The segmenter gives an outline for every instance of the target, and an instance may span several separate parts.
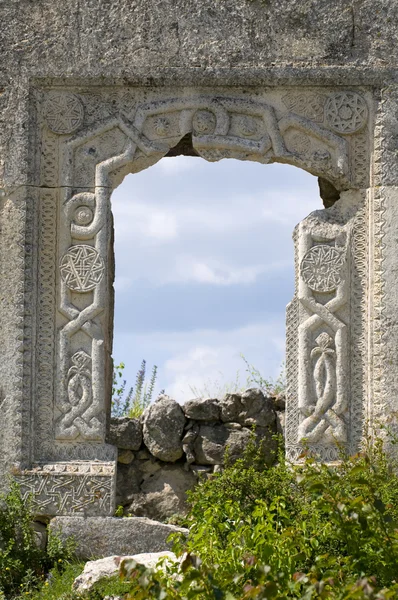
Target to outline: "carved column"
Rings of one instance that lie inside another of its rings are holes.
[[[369,231],[370,193],[364,190],[342,192],[339,201],[331,208],[314,212],[297,226],[294,234],[296,274],[296,294],[287,309],[287,365],[288,391],[286,441],[288,459],[296,461],[306,448],[324,461],[333,462],[339,460],[340,452],[356,453],[360,450],[369,417],[368,403],[369,349],[369,262],[370,258]]]

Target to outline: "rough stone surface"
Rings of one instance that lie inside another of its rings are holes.
[[[258,388],[251,388],[240,394],[226,394],[224,398],[220,401],[221,415],[222,421],[227,423],[231,422],[235,422],[247,427],[256,426],[263,427],[274,424],[275,420],[275,410],[271,399],[265,397],[262,391]]]
[[[229,393],[224,396],[224,398],[220,401],[221,419],[224,422],[237,422],[242,411],[241,394],[235,393]]]
[[[174,562],[178,560],[174,553],[166,551],[167,552],[146,553],[138,554],[131,556],[110,556],[94,561],[87,562],[81,575],[76,578],[72,586],[73,590],[77,593],[83,593],[89,591],[95,583],[118,574],[122,561],[131,559],[148,568],[154,568],[157,564],[159,559],[167,557],[168,560]]]
[[[184,514],[187,508],[186,493],[195,487],[199,476],[206,477],[221,468],[227,448],[232,461],[242,456],[250,438],[255,431],[255,440],[261,447],[266,461],[269,465],[275,460],[277,444],[273,436],[281,431],[280,419],[276,419],[273,399],[265,397],[261,389],[251,388],[241,394],[225,397],[221,403],[216,399],[196,399],[188,403],[188,410],[185,415],[185,425],[181,442],[183,454],[179,462],[167,462],[154,457],[143,445],[132,461],[128,455],[125,464],[119,459],[131,451],[119,450],[116,503],[124,508],[124,514],[151,518],[166,522],[171,516]],[[175,402],[157,402],[156,409],[156,422],[164,424],[171,407],[175,409]],[[220,404],[230,410],[227,418],[235,418],[236,421],[221,422]],[[158,436],[158,447],[165,442],[167,453],[170,447],[169,442]],[[148,416],[148,410],[142,417],[144,424]],[[191,418],[187,415],[194,415],[196,419]],[[177,414],[181,416],[179,406]],[[204,420],[196,420],[202,416]]]
[[[243,410],[239,418],[239,422],[243,425],[248,427],[252,426],[257,427],[263,427],[272,426],[275,422],[275,410],[271,399],[265,397],[262,391],[258,388],[251,388],[244,392],[241,397],[241,402]]]
[[[108,443],[115,445],[119,449],[134,451],[138,451],[141,446],[143,437],[142,434],[142,427],[139,420],[126,417],[116,418],[114,417],[111,419],[109,431],[107,438]]]
[[[201,421],[215,421],[219,420],[220,416],[220,411],[219,404],[217,399],[208,398],[206,399],[198,398],[187,401],[182,407],[186,417],[190,419]]]
[[[125,464],[130,464],[134,459],[134,453],[130,450],[121,450],[118,454],[118,463]]]
[[[140,467],[140,461],[135,461],[128,465],[118,463],[116,486],[116,505],[126,505],[131,501],[134,495],[140,493],[140,486],[143,480],[143,474]]]
[[[93,558],[102,558],[114,555],[132,555],[144,553],[162,552],[167,550],[171,547],[166,541],[171,533],[179,530],[188,534],[188,530],[164,524],[145,518],[134,518],[90,517],[85,519],[78,517],[56,517],[50,523],[50,531],[57,534],[64,541],[71,537],[75,540],[77,557],[84,560],[89,560]]]
[[[42,550],[45,550],[47,545],[47,526],[42,523],[36,521],[32,523],[32,527],[34,531],[34,535],[36,546]]]
[[[95,583],[118,574],[121,557],[117,555],[115,556],[110,556],[93,561],[86,562],[83,572],[73,581],[72,588],[75,592],[80,593],[86,592],[92,588]]]
[[[145,444],[153,455],[161,460],[169,462],[174,462],[183,456],[182,440],[183,432],[185,424],[185,416],[179,404],[174,400],[166,396],[161,396],[146,410],[143,416],[143,436]]]
[[[199,434],[195,442],[194,449],[197,464],[203,465],[212,464],[223,464],[224,460],[224,456],[227,446],[231,460],[238,458],[241,456],[249,441],[251,433],[249,429],[243,429],[239,431],[231,430],[227,429],[224,425],[220,424],[214,426],[202,425],[200,428]]]
[[[141,486],[141,494],[134,496],[134,500],[128,509],[129,513],[136,516],[145,516],[156,520],[163,521],[172,516],[185,514],[187,509],[186,492],[194,487],[197,482],[197,478],[193,472],[185,470],[183,466],[177,465],[168,465],[159,470],[146,480]]]

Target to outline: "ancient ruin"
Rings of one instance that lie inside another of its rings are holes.
[[[106,441],[110,409],[113,306],[113,237],[110,195],[125,175],[150,167],[164,156],[190,152],[212,162],[227,157],[264,163],[279,161],[300,167],[319,177],[326,208],[311,214],[295,228],[296,293],[287,310],[287,361],[288,383],[286,439],[288,457],[296,461],[305,443],[327,462],[338,460],[338,443],[351,452],[359,451],[364,435],[392,417],[398,407],[398,261],[398,124],[397,47],[388,27],[397,20],[398,8],[384,0],[348,7],[345,1],[306,3],[301,0],[272,2],[242,0],[206,1],[199,10],[194,1],[178,0],[164,10],[158,2],[67,3],[45,1],[32,4],[25,0],[2,7],[2,70],[0,76],[0,259],[0,373],[2,426],[0,436],[0,472],[17,477],[25,493],[33,492],[38,512],[45,514],[113,515],[117,449]]]

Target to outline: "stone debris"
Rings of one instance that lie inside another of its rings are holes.
[[[118,461],[119,463],[128,465],[129,464],[134,460],[134,453],[130,450],[122,450],[118,452]]]
[[[198,480],[195,474],[191,471],[185,469],[183,464],[167,464],[155,473],[144,481],[141,486],[141,493],[133,497],[133,501],[128,508],[129,513],[139,516],[150,516],[151,519],[160,520],[165,520],[173,516],[185,514],[188,508],[186,492],[194,487]]]
[[[93,586],[96,583],[102,580],[102,579],[111,577],[115,575],[119,572],[119,569],[121,558],[120,556],[115,555],[92,561],[86,562],[83,572],[74,581],[71,588],[76,592],[81,593],[89,591]]]

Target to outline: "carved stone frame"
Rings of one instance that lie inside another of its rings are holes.
[[[336,392],[329,409],[336,412],[342,435],[322,438],[308,444],[325,460],[334,461],[338,455],[336,440],[352,453],[361,447],[366,422],[371,416],[369,376],[381,367],[379,341],[370,328],[369,311],[381,311],[381,297],[369,297],[369,276],[380,288],[380,266],[372,253],[383,233],[383,199],[370,188],[372,157],[378,103],[371,87],[281,86],[262,88],[187,88],[69,85],[58,83],[32,86],[32,161],[39,178],[34,190],[27,190],[24,219],[30,224],[33,250],[24,263],[31,287],[32,315],[22,317],[31,346],[23,352],[24,384],[20,394],[25,407],[22,437],[29,431],[32,443],[25,448],[13,469],[25,492],[34,494],[38,511],[47,514],[113,514],[116,449],[105,442],[110,405],[113,292],[113,267],[111,193],[127,173],[135,173],[156,163],[189,134],[195,151],[206,160],[215,161],[225,158],[292,164],[331,182],[342,197],[332,208],[316,211],[295,228],[296,294],[287,311],[287,367],[288,385],[286,438],[288,458],[296,460],[311,429],[302,424],[310,413],[308,396],[314,393],[312,356],[323,364],[335,365]],[[338,264],[336,286],[320,291],[311,287],[303,274],[302,262],[312,248],[334,257]]]

